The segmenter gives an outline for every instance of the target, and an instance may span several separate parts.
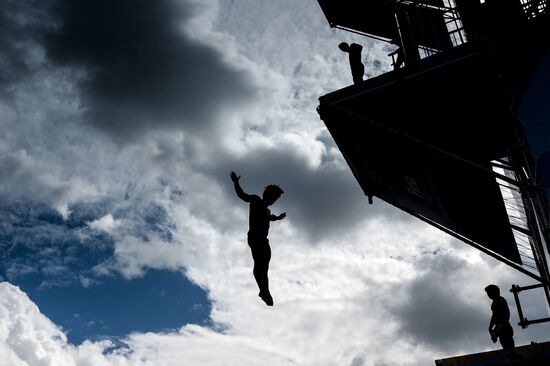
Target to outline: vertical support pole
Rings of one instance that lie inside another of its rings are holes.
[[[406,9],[405,5],[398,4],[396,5],[395,16],[399,31],[404,55],[407,66],[417,63],[420,59],[418,51],[418,46],[414,39],[413,32],[408,12],[408,9]]]
[[[511,289],[510,290],[513,294],[520,321],[518,324],[519,325],[524,329],[526,329],[527,325],[525,324],[525,320],[521,306],[518,293],[522,290],[521,289],[518,285],[513,284]]]
[[[519,292],[543,287],[546,291],[547,286],[541,283],[539,284],[531,285],[529,286],[521,287],[517,285],[512,285],[510,292],[513,293],[519,317],[520,317],[520,322],[518,323],[523,329],[527,328],[530,324],[537,324],[541,323],[550,322],[550,317],[542,318],[531,320],[526,319],[523,314],[519,297]]]
[[[533,250],[534,259],[542,281],[541,282],[545,295],[547,308],[550,309],[550,272],[546,258],[550,250],[550,243],[546,241],[546,237],[545,233],[548,229],[549,224],[546,217],[548,210],[548,206],[543,207],[543,201],[539,189],[535,161],[529,150],[527,139],[523,131],[522,123],[517,116],[514,120],[514,132],[516,144],[512,159],[516,167],[515,172],[517,178],[526,188],[522,189],[521,194],[526,215],[528,226],[532,233],[531,239]],[[544,205],[546,205],[546,199],[544,196]]]

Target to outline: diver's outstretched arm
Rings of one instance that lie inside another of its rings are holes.
[[[270,221],[275,221],[284,219],[286,216],[286,212],[281,213],[283,214],[277,215],[271,215],[270,217]]]
[[[241,199],[246,202],[250,202],[252,197],[252,196],[244,192],[241,187],[239,182],[240,176],[237,176],[236,172],[231,171],[230,173],[230,177],[234,184],[234,186],[237,196]]]

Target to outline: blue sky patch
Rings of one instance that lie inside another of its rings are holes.
[[[204,291],[192,283],[181,273],[163,270],[150,270],[141,278],[129,280],[120,277],[104,278],[103,283],[86,288],[76,284],[64,287],[39,288],[30,276],[24,283],[18,284],[39,307],[43,314],[62,327],[71,343],[78,344],[87,339],[97,340],[105,338],[120,338],[132,332],[157,332],[177,329],[186,324],[208,324],[211,306]]]
[[[110,209],[104,204],[82,204],[71,207],[72,212],[68,220],[63,220],[59,213],[45,205],[37,202],[12,201],[5,199],[0,208],[0,246],[3,260],[0,266],[0,278],[6,279],[26,292],[43,313],[66,332],[71,343],[79,344],[86,339],[118,338],[134,332],[173,330],[189,323],[208,324],[211,307],[205,292],[188,280],[182,272],[162,270],[148,270],[143,277],[130,280],[125,279],[118,274],[99,276],[93,271],[93,267],[113,257],[115,243],[109,234],[88,228],[86,222],[90,222],[106,214]],[[161,208],[154,205],[141,208],[144,212],[141,229],[145,232],[149,230],[162,234],[166,239],[170,239],[165,214]],[[126,212],[118,212],[122,217]]]

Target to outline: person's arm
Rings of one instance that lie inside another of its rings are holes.
[[[270,221],[275,221],[284,219],[286,216],[286,212],[283,212],[283,213],[279,215],[275,215],[271,214],[270,217]]]
[[[495,331],[496,331],[496,313],[495,315],[496,310],[494,306],[492,305],[491,307],[492,313],[488,329],[490,335],[493,342],[494,343],[496,343],[498,336]]]
[[[240,176],[237,176],[236,172],[231,171],[230,173],[230,177],[234,184],[234,186],[237,196],[242,200],[246,202],[250,202],[252,198],[252,196],[248,194],[245,193],[242,189],[239,182]]]
[[[494,314],[493,314],[490,321],[489,328],[488,328],[491,339],[494,342],[492,343],[496,343],[498,339],[498,335],[496,327],[495,318]]]
[[[489,327],[488,329],[491,334],[495,325],[496,325],[494,319],[494,315],[492,315],[490,321]]]

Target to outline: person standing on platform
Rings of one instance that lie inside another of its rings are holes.
[[[491,307],[492,313],[489,326],[489,332],[491,336],[491,339],[495,344],[498,338],[503,349],[510,349],[515,347],[513,335],[514,334],[513,329],[509,321],[510,317],[510,311],[506,300],[501,296],[499,287],[493,284],[489,284],[485,289],[487,295],[492,301]]]
[[[338,45],[340,50],[349,54],[349,60],[354,84],[357,84],[363,81],[364,70],[364,66],[362,62],[361,55],[363,47],[359,44],[353,43],[350,46],[347,42],[343,42]]]

